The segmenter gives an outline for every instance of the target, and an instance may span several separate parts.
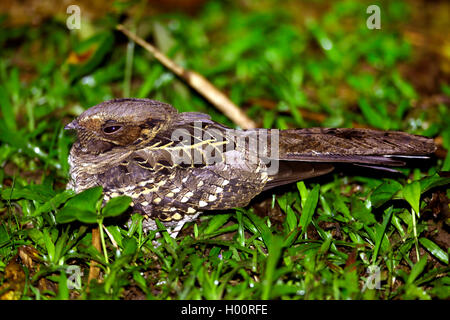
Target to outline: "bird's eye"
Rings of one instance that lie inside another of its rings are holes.
[[[107,134],[110,134],[116,132],[123,127],[119,125],[109,125],[111,126],[107,126],[103,128],[103,132]]]

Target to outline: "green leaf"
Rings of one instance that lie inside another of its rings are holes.
[[[69,207],[82,209],[87,211],[96,212],[97,203],[100,198],[102,194],[102,186],[98,186],[83,191],[83,192],[79,193],[68,201],[64,207]]]
[[[66,223],[71,222],[76,220],[85,223],[96,223],[98,218],[97,211],[97,204],[100,199],[102,195],[102,187],[98,186],[83,191],[67,201],[65,205],[59,212],[56,216],[56,221],[59,223]]]
[[[419,214],[420,204],[421,186],[419,182],[415,181],[411,183],[406,185],[403,189],[403,195],[404,199],[408,202],[416,213]]]
[[[114,35],[110,32],[103,32],[95,35],[79,43],[74,47],[74,51],[78,54],[88,54],[91,52],[93,52],[86,61],[80,64],[69,64],[69,72],[71,80],[74,80],[85,75],[94,70],[96,66],[100,64],[107,53],[109,52],[113,45],[114,41]]]
[[[385,180],[382,184],[375,189],[370,196],[370,199],[373,206],[377,208],[378,207],[382,205],[393,197],[396,193],[402,189],[402,185],[398,182],[394,180]]]
[[[442,171],[450,171],[450,152],[447,152],[447,153],[446,157],[442,166]]]
[[[112,217],[117,216],[121,214],[128,209],[132,200],[130,197],[126,196],[119,196],[113,198],[107,202],[107,204],[103,207],[102,212],[103,216],[106,217]]]
[[[266,261],[265,275],[264,279],[262,283],[263,290],[262,295],[262,299],[265,300],[269,299],[270,297],[271,290],[274,279],[274,275],[277,264],[280,258],[283,244],[283,239],[278,236],[273,236],[272,240],[268,246],[268,257]]]
[[[123,247],[122,242],[123,237],[120,231],[120,228],[116,225],[110,225],[106,227],[106,228],[118,245],[119,247]]]
[[[35,228],[31,229],[28,229],[27,232],[28,236],[37,244],[42,247],[45,247],[45,244],[43,232]],[[1,241],[0,244],[1,246]]]
[[[204,231],[204,235],[205,233],[206,235],[214,233],[216,231],[228,221],[231,216],[231,214],[218,214],[220,215],[215,215],[210,221],[208,225]]]
[[[301,230],[298,228],[295,229],[285,236],[283,244],[283,247],[290,247],[295,240],[297,239],[299,234],[300,234]]]
[[[4,143],[9,145],[16,150],[21,153],[23,153],[30,157],[37,157],[47,162],[57,169],[61,165],[53,160],[54,159],[49,158],[47,154],[37,145],[31,142],[29,138],[24,132],[24,130],[13,131],[8,128],[4,122],[5,121],[0,121],[0,141],[4,142]],[[37,129],[36,131],[33,133],[37,133]]]
[[[11,104],[8,93],[4,86],[0,86],[0,109],[2,113],[3,118],[6,125],[10,130],[15,131],[17,128],[14,110]]]
[[[55,262],[54,260],[55,254],[55,246],[53,242],[49,233],[48,229],[47,228],[43,230],[43,238],[44,242],[47,252],[48,256],[50,261]]]
[[[58,284],[58,292],[57,299],[62,300],[68,300],[69,298],[69,290],[67,284],[68,281],[67,276],[65,272],[66,271],[62,269],[60,273]]]
[[[323,195],[319,195],[321,196],[319,197],[323,211],[323,215],[324,214],[329,217],[333,215],[332,211],[331,210],[330,206],[327,201]]]
[[[350,211],[345,202],[344,201],[343,197],[337,192],[336,192],[335,196],[332,203],[333,203],[333,208],[338,212],[342,213],[345,218],[345,220],[350,221],[354,220],[353,219],[352,215],[351,217]]]
[[[376,223],[374,216],[369,208],[367,208],[366,204],[362,201],[356,197],[352,197],[351,200],[351,215],[356,219],[360,221],[365,224],[370,225]]]
[[[373,108],[372,107],[365,99],[361,99],[359,102],[359,106],[365,118],[371,126],[376,127],[376,128],[385,130],[389,129],[390,124],[389,120],[388,122],[384,116],[377,112],[377,110]]]
[[[31,185],[23,187],[16,186],[13,188],[6,188],[2,190],[1,195],[3,199],[8,200],[26,199],[30,200],[34,200],[40,202],[45,202],[49,200],[55,196],[55,192],[49,187],[45,185]]]
[[[241,246],[245,246],[245,234],[244,229],[245,231],[243,220],[243,210],[239,210],[241,209],[237,210],[236,211],[236,216],[238,223],[238,241]],[[197,226],[197,228],[198,228],[196,223],[194,226],[194,232]],[[196,234],[195,238],[198,238],[198,229],[197,230],[197,236]]]
[[[435,187],[450,184],[450,178],[446,177],[440,177],[437,173],[432,176],[426,177],[420,180],[421,192],[423,193]]]
[[[246,213],[247,215],[242,217],[243,222],[245,227],[246,228],[251,232],[254,234],[257,234],[259,232],[258,229],[253,221],[247,217],[249,215],[250,214]]]
[[[405,237],[406,233],[401,224],[401,220],[400,219],[397,215],[398,214],[393,214],[392,217],[391,222],[394,227],[395,225],[395,227],[403,239]]]
[[[391,219],[393,211],[393,206],[391,206],[384,212],[382,224],[377,226],[375,229],[375,246],[372,261],[375,264],[376,259],[381,245],[385,235],[386,230],[387,226]]]
[[[427,261],[426,257],[424,256],[422,256],[416,264],[412,267],[411,272],[406,282],[408,283],[406,284],[412,284],[416,279],[423,271],[426,265]]]
[[[198,239],[199,233],[198,226],[196,222],[194,225],[194,238],[197,239]]]
[[[139,271],[135,270],[132,274],[133,275],[133,279],[138,285],[142,290],[148,290],[147,288],[146,279],[141,274]]]
[[[250,219],[251,221],[259,232],[266,246],[269,246],[273,238],[272,233],[270,229],[265,222],[265,221],[258,216],[248,211],[247,215]],[[248,226],[247,227],[254,232],[254,229]],[[245,222],[245,217],[244,220]]]
[[[287,214],[286,218],[289,229],[289,231],[293,231],[297,226],[297,218],[295,213],[291,206],[288,206],[287,209]]]
[[[302,228],[302,236],[306,231],[308,226],[311,221],[313,215],[318,202],[319,195],[320,185],[315,185],[315,186],[309,193],[307,198],[303,209],[300,218],[299,226]]]
[[[75,195],[75,192],[72,190],[64,190],[40,206],[33,212],[32,216],[35,217],[41,215],[42,213],[46,213],[56,209],[62,204]]]
[[[299,192],[301,199],[302,208],[304,208],[305,203],[308,196],[309,192],[306,187],[303,181],[299,181],[298,183],[297,181],[297,188]]]
[[[392,76],[392,80],[394,84],[399,90],[403,95],[409,99],[417,99],[417,95],[415,91],[413,86],[402,78],[400,74],[398,72],[394,72]]]
[[[10,241],[10,237],[4,225],[2,223],[0,226],[0,247],[4,244]]]
[[[175,240],[171,237],[167,231],[167,230],[163,223],[160,222],[159,219],[155,219],[155,222],[159,230],[161,230],[160,232],[162,235],[165,242],[175,248],[177,247],[177,244]]]
[[[123,255],[134,255],[136,252],[138,248],[138,246],[137,241],[133,238],[124,238],[123,241],[124,246]]]
[[[276,200],[282,211],[286,213],[287,208],[288,204],[287,194],[284,194],[284,195],[277,197],[276,196]]]
[[[89,224],[96,223],[98,218],[99,218],[96,212],[85,210],[74,207],[68,206],[70,207],[66,207],[62,208],[56,216],[56,222],[60,224],[67,223],[74,221],[78,221]]]
[[[449,262],[449,259],[448,254],[432,241],[426,238],[423,237],[419,239],[419,241],[431,254],[442,262],[446,264],[450,263]]]
[[[128,237],[131,237],[142,225],[142,221],[144,220],[144,216],[140,214],[136,213],[132,215],[131,220],[131,224],[129,227],[127,234]]]
[[[158,64],[153,66],[150,70],[149,74],[146,74],[144,78],[145,79],[138,92],[136,96],[138,98],[147,98],[149,95],[152,89],[154,89],[155,83],[164,71],[163,67]]]
[[[56,241],[55,246],[55,256],[54,258],[55,262],[59,263],[60,258],[64,256],[64,253],[68,251],[70,248],[71,242],[69,239],[69,226],[67,226]]]
[[[324,235],[325,240],[320,247],[318,253],[323,254],[325,254],[329,249],[332,242],[333,237],[332,236],[330,232],[323,232],[323,237]]]

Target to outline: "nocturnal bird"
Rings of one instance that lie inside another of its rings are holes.
[[[278,130],[268,129],[234,130],[214,121],[206,114],[194,112],[179,113],[172,105],[148,99],[117,99],[101,103],[87,110],[64,128],[76,130],[78,138],[72,147],[69,155],[70,179],[67,188],[80,192],[95,186],[103,186],[105,201],[120,195],[131,196],[133,210],[144,215],[144,231],[157,230],[155,219],[159,219],[166,227],[170,235],[175,237],[185,223],[196,219],[200,213],[206,210],[223,210],[247,205],[251,199],[263,191],[278,186],[325,174],[333,170],[336,163],[349,163],[364,166],[384,168],[405,165],[401,158],[421,158],[433,153],[436,148],[432,140],[424,137],[395,131],[380,131],[368,129],[318,128]]]

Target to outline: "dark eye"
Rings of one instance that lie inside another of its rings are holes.
[[[103,128],[103,132],[107,134],[109,134],[113,133],[117,131],[121,128],[123,127],[119,125],[109,125],[111,126],[107,126]]]

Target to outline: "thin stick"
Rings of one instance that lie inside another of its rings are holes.
[[[91,260],[88,278],[88,284],[90,283],[92,279],[99,279],[100,269],[97,265],[97,263],[95,260]],[[100,232],[98,227],[92,229],[92,244],[100,253],[101,251]]]
[[[240,127],[246,129],[256,128],[256,123],[252,120],[237,106],[224,94],[205,78],[197,72],[185,69],[180,66],[170,59],[155,47],[133,33],[123,27],[123,25],[118,25],[117,29],[122,32],[128,37],[137,43],[152,54],[162,64],[178,76],[183,79],[209,101],[218,109]]]
[[[112,235],[104,225],[103,224],[103,229],[108,236],[115,249],[119,249],[119,247],[117,243]]]

